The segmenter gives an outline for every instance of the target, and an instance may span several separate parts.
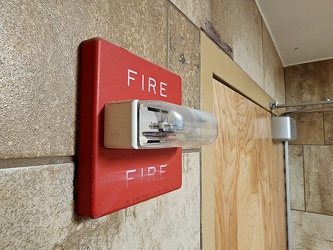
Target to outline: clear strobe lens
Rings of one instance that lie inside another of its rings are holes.
[[[217,137],[218,128],[217,121],[214,115],[210,113],[186,107],[160,101],[138,101],[138,144],[139,148],[162,148],[171,147],[194,146],[209,144],[213,143]]]

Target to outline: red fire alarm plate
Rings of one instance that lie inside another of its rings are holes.
[[[81,43],[81,59],[79,111],[78,177],[77,202],[77,213],[82,216],[96,218],[130,206],[174,190],[180,188],[182,179],[181,148],[155,149],[106,149],[103,145],[104,119],[104,107],[106,103],[127,100],[159,100],[181,105],[181,77],[159,66],[137,56],[128,51],[100,38],[95,38]]]

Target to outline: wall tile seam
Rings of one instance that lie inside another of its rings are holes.
[[[262,72],[261,78],[263,82],[262,81],[263,87],[263,88],[265,91],[266,92],[265,76],[264,71],[265,73],[265,63],[263,63],[264,61],[264,21],[262,16],[260,13],[261,31],[261,45],[262,51],[261,55],[262,63],[262,69],[261,74]]]
[[[174,3],[169,0],[167,0],[171,6],[172,5],[184,18],[194,26],[198,28],[196,29],[200,29],[201,28],[197,26],[190,18],[177,7]],[[170,8],[171,10],[171,7]]]
[[[326,140],[326,135],[325,120],[325,111],[323,111],[322,120],[323,118],[323,129],[324,143],[326,145],[330,145],[326,143],[327,139]]]
[[[307,206],[306,191],[306,186],[305,169],[305,162],[304,149],[304,145],[302,145],[302,164],[303,180],[303,194],[304,208],[305,212],[307,210]]]
[[[284,103],[287,103],[287,84],[286,67],[283,67],[283,73],[284,89]]]
[[[329,147],[333,146],[333,144],[313,144],[315,143],[307,144],[290,143],[290,145],[295,146],[310,146],[311,148],[311,146],[315,147],[313,146],[322,147]]]
[[[299,209],[293,208],[291,208],[291,211],[303,212],[307,212],[307,211]]]
[[[293,211],[299,212],[300,213],[304,213],[316,215],[320,215],[324,216],[331,217],[333,218],[333,214],[326,214],[309,211],[306,211],[294,209],[290,209]]]
[[[323,111],[321,116],[323,127],[323,129],[322,127],[323,131],[323,141],[324,145],[326,145],[326,141],[325,128],[325,120],[324,116],[325,118],[325,114]]]
[[[186,149],[182,149],[182,154],[185,155],[183,154],[196,153],[201,153],[201,148],[190,148]]]
[[[167,21],[166,19],[167,25],[166,23],[167,29],[167,35],[166,40],[167,38],[166,45],[166,68],[169,69],[170,69],[170,55],[169,51],[170,51],[170,20],[170,8],[171,10],[170,3],[171,3],[170,0],[168,0],[167,3],[167,16],[166,14]]]
[[[171,12],[171,8],[175,8],[176,10],[177,11],[184,17],[186,22],[188,22],[198,30],[199,33],[201,29],[194,23],[193,23],[191,19],[187,16],[173,3],[169,0],[168,0],[167,13],[167,58],[167,67],[169,70],[170,56],[169,58],[170,52],[169,54],[170,44],[170,33],[171,35],[170,28]]]
[[[75,157],[69,157],[71,156],[66,157],[62,156],[53,156],[55,157],[51,157],[21,158],[1,159],[0,160],[0,171],[3,169],[16,168],[33,167],[38,166],[57,165],[70,163],[75,164]]]
[[[25,158],[18,158],[4,159],[0,159],[0,172],[2,169],[15,168],[32,167],[36,166],[40,166],[55,165],[71,163],[73,164],[77,164],[77,161],[75,156],[71,157],[55,156],[53,157],[47,157]],[[183,155],[191,153],[201,153],[201,148],[190,148],[188,149],[183,149],[182,152]]]
[[[298,146],[302,145],[300,146],[311,147],[333,147],[333,144],[291,144],[294,145],[300,145]]]

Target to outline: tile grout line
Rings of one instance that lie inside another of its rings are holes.
[[[167,1],[167,18],[166,16],[167,20],[166,19],[167,23],[167,39],[166,43],[167,41],[166,52],[166,68],[169,69],[170,60],[169,56],[170,44],[170,21],[169,23],[170,15],[170,3],[171,2]]]
[[[28,167],[38,166],[53,165],[71,163],[75,163],[75,157],[73,156],[52,156],[50,157],[44,157],[24,158],[3,159],[0,159],[0,171],[3,169],[13,168]]]
[[[325,121],[325,112],[323,112],[323,117],[322,115],[323,123],[323,127],[324,141],[324,145],[326,145],[326,136]]]
[[[306,211],[297,209],[292,209],[292,211],[303,213],[309,214],[320,215],[324,216],[333,217],[333,214],[329,214],[325,213],[327,214],[315,212],[310,211]]]
[[[303,178],[303,192],[304,206],[304,210],[305,212],[307,211],[306,204],[307,206],[306,201],[306,183],[305,168],[305,152],[304,145],[302,145],[302,159],[303,163],[302,161]]]

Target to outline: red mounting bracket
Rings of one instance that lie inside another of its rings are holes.
[[[96,218],[180,188],[182,180],[181,148],[137,150],[133,149],[106,149],[103,145],[104,119],[104,107],[106,103],[111,102],[136,99],[143,100],[159,100],[181,105],[181,77],[159,66],[137,56],[100,38],[95,38],[81,43],[81,59],[79,109],[79,129],[77,207],[78,214],[82,216]]]

